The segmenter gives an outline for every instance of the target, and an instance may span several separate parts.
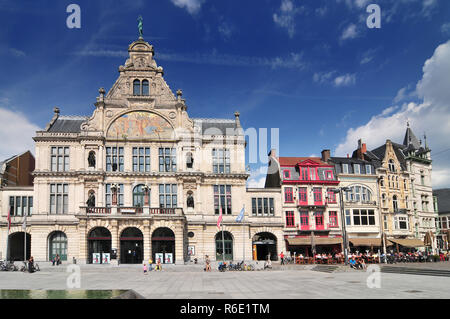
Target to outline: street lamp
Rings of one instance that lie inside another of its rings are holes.
[[[341,218],[342,222],[343,240],[344,249],[345,265],[348,265],[348,244],[346,228],[346,223],[344,213],[344,207],[343,192],[347,192],[351,190],[351,188],[347,187],[342,187],[337,189],[333,189],[333,193],[337,194],[338,193],[340,194],[340,198]]]

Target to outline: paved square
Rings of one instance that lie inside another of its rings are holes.
[[[350,271],[327,273],[301,269],[242,272],[216,272],[204,273],[202,267],[184,266],[177,266],[167,267],[161,272],[154,271],[144,275],[140,266],[124,266],[116,267],[97,265],[86,265],[81,267],[81,289],[95,290],[110,289],[132,289],[147,298],[156,299],[161,298],[174,299],[178,298],[201,299],[231,298],[253,299],[266,298],[270,299],[285,298],[401,298],[450,298],[450,277],[442,277],[381,273],[381,288],[369,289],[366,283],[368,275],[365,271]],[[66,271],[66,265],[56,267],[43,267],[42,271],[33,274],[17,272],[0,272],[1,289],[38,289],[51,290],[67,289],[66,282],[69,275]]]

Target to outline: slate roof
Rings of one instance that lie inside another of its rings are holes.
[[[446,188],[448,189],[443,189],[433,190],[433,195],[437,197],[437,201],[438,209],[439,214],[446,214],[450,213],[450,188]]]
[[[206,133],[205,132],[209,135],[227,135],[227,129],[232,129],[235,134],[236,124],[235,120],[229,119],[215,119],[197,118],[193,118],[194,124],[201,128],[202,135]]]
[[[89,117],[79,116],[59,116],[47,131],[50,132],[73,133],[80,133],[81,131],[81,124],[86,121],[87,121]]]
[[[310,160],[320,165],[331,165],[327,163],[322,161],[320,157],[281,157],[277,160],[279,160],[280,166],[288,166],[295,165],[306,160]]]

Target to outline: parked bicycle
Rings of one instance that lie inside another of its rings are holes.
[[[3,271],[18,271],[18,267],[15,265],[13,261],[0,261],[0,270]]]

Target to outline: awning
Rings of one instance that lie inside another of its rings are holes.
[[[394,243],[395,243],[405,247],[424,247],[425,245],[423,241],[418,239],[390,239],[392,238],[388,239]]]
[[[349,240],[353,245],[354,246],[366,246],[368,247],[373,246],[378,247],[382,246],[382,239],[380,238],[350,238]]]
[[[314,243],[316,246],[319,245],[326,245],[341,244],[342,242],[342,238],[332,238],[318,237],[314,237]],[[295,238],[287,238],[288,244],[291,246],[301,245],[303,246],[307,245],[310,246],[311,244],[311,237],[299,237]]]

